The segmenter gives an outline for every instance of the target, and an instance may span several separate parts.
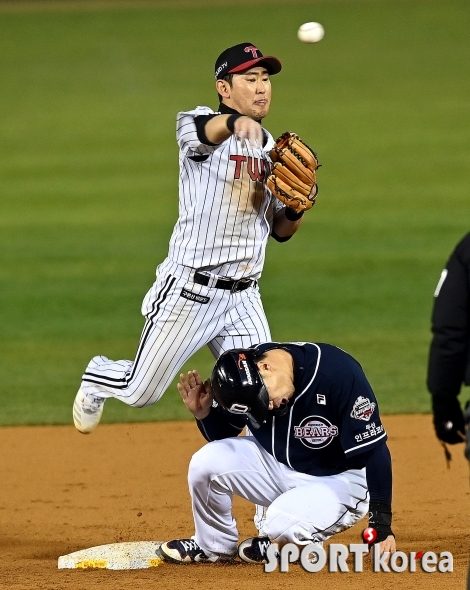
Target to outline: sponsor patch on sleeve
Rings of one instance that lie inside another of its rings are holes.
[[[350,416],[353,418],[360,420],[369,421],[375,409],[376,405],[375,403],[370,401],[369,399],[362,396],[359,396],[354,403]]]
[[[376,425],[375,421],[365,426],[367,427],[364,432],[359,434],[355,435],[355,439],[357,442],[361,442],[365,440],[371,439],[375,437],[379,437],[385,432],[382,424]]]

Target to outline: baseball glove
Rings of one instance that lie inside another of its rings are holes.
[[[295,133],[286,132],[277,139],[273,148],[269,153],[272,161],[271,172],[267,179],[266,184],[273,194],[288,207],[300,213],[311,208],[315,202],[318,191],[318,187],[316,183],[316,171],[319,167],[317,155]]]

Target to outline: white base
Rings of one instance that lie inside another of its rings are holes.
[[[103,569],[118,570],[141,569],[145,568],[156,567],[162,563],[162,559],[159,554],[158,549],[162,543],[161,541],[141,541],[137,542],[128,542],[103,545],[81,550],[59,557],[58,564],[58,569],[90,569],[94,568]]]

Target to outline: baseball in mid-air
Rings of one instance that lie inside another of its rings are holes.
[[[320,23],[316,22],[310,22],[302,24],[299,28],[297,34],[300,41],[307,43],[315,43],[320,41],[324,36],[325,32],[323,27]]]

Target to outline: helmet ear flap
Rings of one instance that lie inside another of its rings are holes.
[[[266,419],[268,413],[269,403],[269,397],[268,392],[264,384],[258,395],[255,402],[250,410],[247,414],[250,421],[251,426],[257,429],[261,426]]]

